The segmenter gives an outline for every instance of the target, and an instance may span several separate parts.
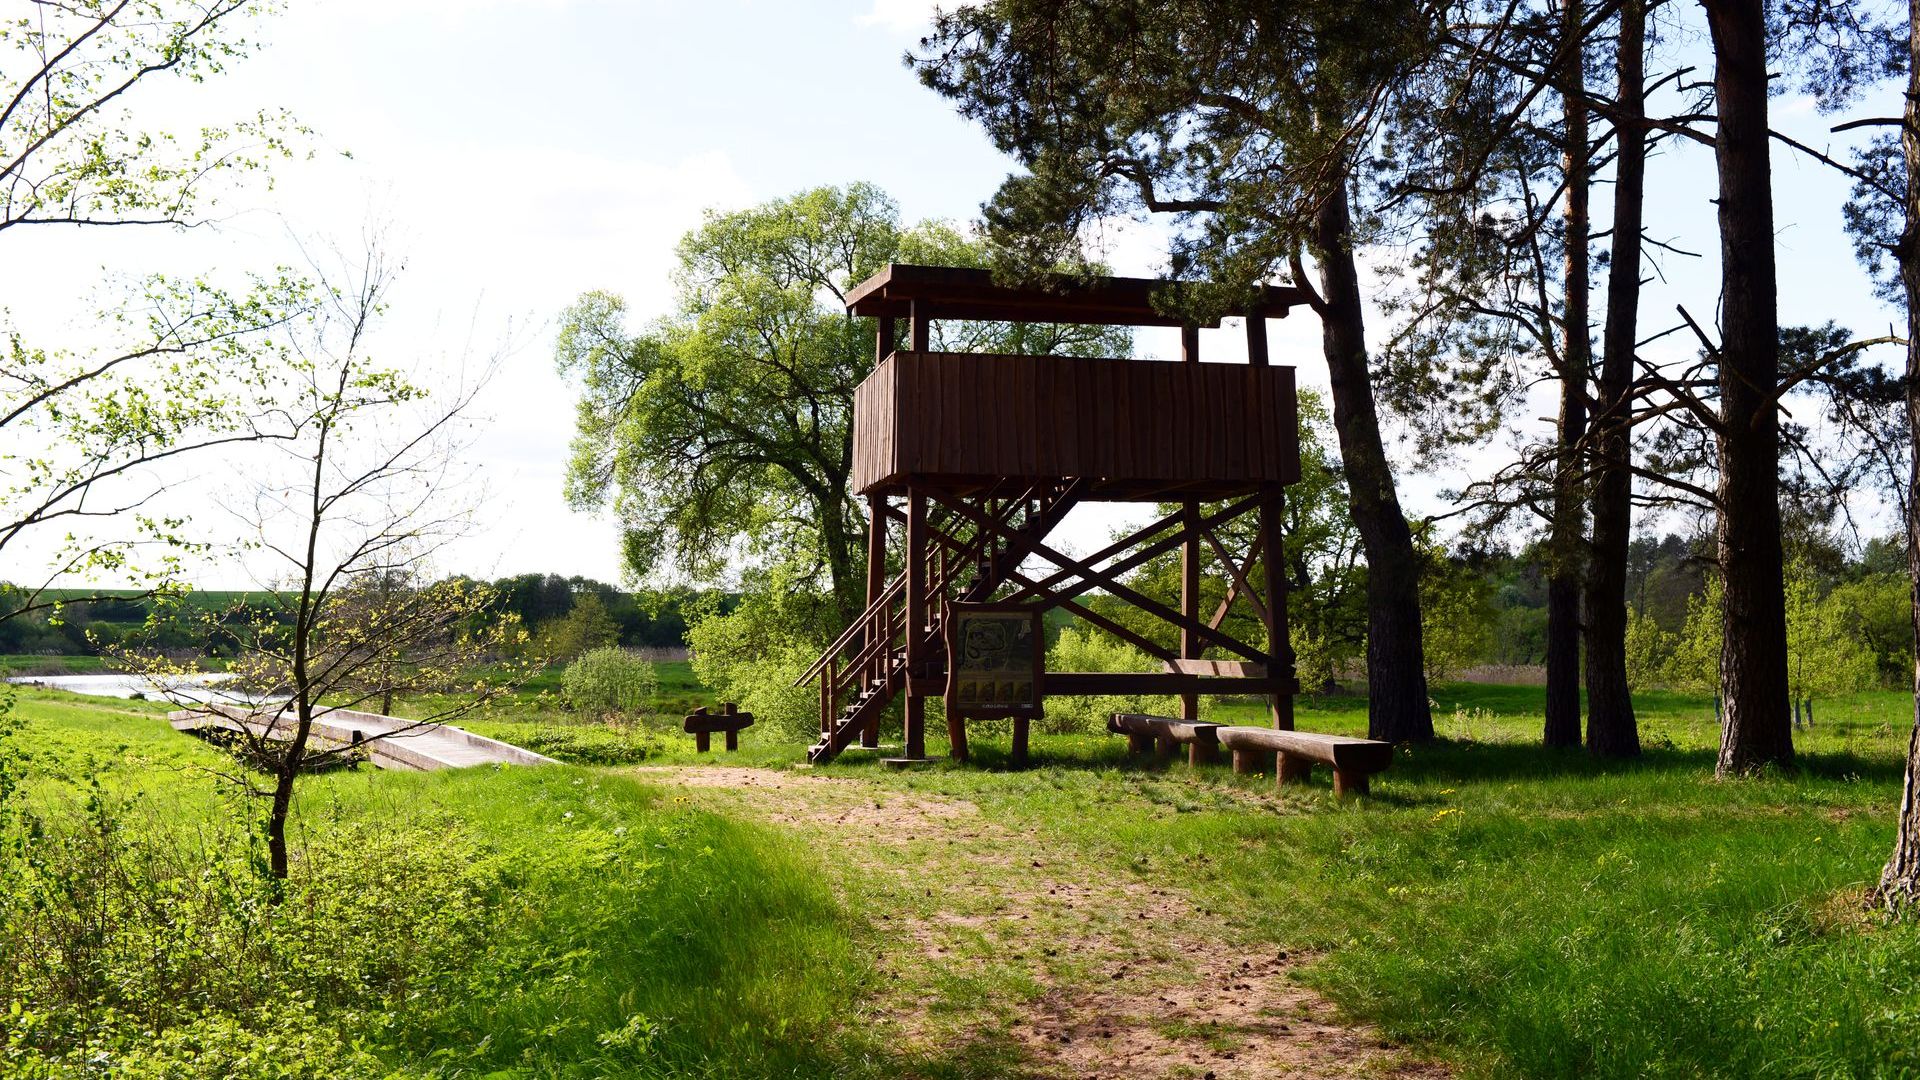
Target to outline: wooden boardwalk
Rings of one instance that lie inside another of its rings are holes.
[[[422,771],[500,764],[539,765],[558,763],[551,758],[449,725],[434,725],[407,732],[415,721],[352,710],[334,709],[314,719],[310,734],[329,746],[353,744],[357,734],[366,745],[371,762],[381,768]],[[269,738],[286,738],[293,724],[292,718],[230,705],[218,705],[169,713],[169,721],[176,730],[187,731],[216,727],[237,730],[245,729]]]

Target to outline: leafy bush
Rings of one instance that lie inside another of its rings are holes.
[[[564,698],[573,710],[603,719],[634,720],[642,715],[658,692],[658,676],[653,664],[630,652],[615,647],[601,647],[584,653],[566,667],[562,680]]]
[[[1049,651],[1047,665],[1052,670],[1083,672],[1138,672],[1158,670],[1159,664],[1137,647],[1110,638],[1091,630],[1069,628],[1062,631]],[[1115,712],[1152,713],[1166,715],[1177,706],[1177,699],[1164,696],[1126,695],[1109,695],[1096,697],[1050,697],[1047,701],[1045,719],[1037,726],[1046,733],[1104,733],[1108,716]]]
[[[764,590],[748,595],[737,609],[725,614],[710,611],[695,619],[688,632],[694,675],[725,701],[733,701],[755,716],[755,726],[747,731],[790,740],[810,740],[819,730],[819,695],[815,685],[796,687],[791,684],[819,654],[824,643],[816,640],[811,628],[831,623],[834,618],[825,600],[777,577]]]

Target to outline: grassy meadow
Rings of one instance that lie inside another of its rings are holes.
[[[982,939],[980,971],[963,978],[899,943],[885,912],[979,870],[953,855],[903,891],[884,871],[885,846],[832,856],[783,827],[665,787],[626,764],[415,775],[356,771],[307,780],[297,818],[303,858],[285,903],[262,906],[246,866],[246,815],[209,775],[223,759],[159,723],[158,706],[21,690],[15,703],[25,776],[17,799],[117,872],[186,898],[169,921],[138,909],[139,888],[113,901],[129,930],[85,940],[94,1005],[61,999],[75,976],[19,951],[64,931],[37,923],[1,932],[0,1073],[79,1077],[104,1053],[129,1075],[702,1076],[1008,1075],[1032,1066],[1015,1047],[983,1052],[877,1042],[856,1015],[890,1011],[887,979],[920,979],[928,993],[990,1002],[1016,1020],[1039,1002],[1042,986],[995,971],[994,943]],[[1313,786],[1274,793],[1270,778],[1126,761],[1118,738],[1038,736],[1032,769],[1007,770],[1004,738],[982,730],[974,763],[889,771],[854,753],[819,771],[883,796],[954,801],[1106,876],[1183,896],[1226,941],[1309,957],[1291,971],[1353,1019],[1464,1076],[1920,1076],[1920,927],[1882,924],[1859,903],[1888,849],[1912,699],[1878,692],[1819,702],[1797,772],[1726,784],[1711,780],[1715,731],[1711,700],[1653,693],[1639,703],[1646,757],[1619,765],[1537,748],[1541,689],[1454,684],[1435,689],[1440,743],[1401,751],[1365,801],[1335,804],[1321,773]],[[616,732],[567,717],[539,687],[468,726],[508,739],[570,729],[642,748],[647,767],[720,763],[790,769],[802,748],[751,730],[740,754],[699,756],[669,722]],[[1302,729],[1363,733],[1364,701],[1341,696],[1300,702]],[[658,711],[670,719],[704,699],[683,665],[663,665]],[[58,868],[43,866],[6,888],[16,915],[59,891]],[[187,977],[152,958],[190,929],[211,975]],[[242,1033],[266,1031],[287,1061],[244,1062]],[[1215,719],[1258,721],[1259,705],[1220,703]]]

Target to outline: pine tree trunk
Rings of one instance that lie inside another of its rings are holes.
[[[1777,291],[1771,194],[1765,9],[1760,0],[1704,0],[1714,47],[1722,275],[1722,340],[1719,350],[1719,558],[1724,590],[1720,680],[1724,711],[1717,776],[1739,775],[1770,765],[1790,766],[1793,756],[1788,700],[1786,631],[1780,513],[1778,508]]]
[[[1897,251],[1907,310],[1908,333],[1907,392],[1906,403],[1909,437],[1912,441],[1906,523],[1910,577],[1913,584],[1915,644],[1920,645],[1920,38],[1913,29],[1920,25],[1920,0],[1909,0],[1909,73],[1902,144],[1907,179],[1904,226]],[[1915,726],[1910,738],[1894,848],[1875,891],[1875,901],[1893,910],[1910,914],[1920,901],[1920,652],[1917,648],[1914,678]]]
[[[1578,43],[1585,9],[1580,0],[1564,0],[1563,46],[1568,54],[1562,66],[1561,87],[1565,118],[1563,164],[1566,188],[1563,328],[1559,376],[1561,399],[1557,429],[1558,449],[1554,480],[1546,636],[1546,698],[1543,740],[1547,747],[1577,747],[1581,740],[1580,664],[1580,604],[1583,557],[1584,494],[1577,446],[1585,432],[1587,416],[1587,382],[1592,363],[1589,330],[1589,173],[1587,112],[1584,106],[1584,50]]]
[[[1632,523],[1630,459],[1631,449],[1630,401],[1640,290],[1645,162],[1644,130],[1631,121],[1643,114],[1645,9],[1641,0],[1624,0],[1617,57],[1619,118],[1612,231],[1612,257],[1608,270],[1607,305],[1594,437],[1596,476],[1592,501],[1592,540],[1586,578],[1586,672],[1589,751],[1601,757],[1633,757],[1641,752],[1626,669],[1627,561]]]
[[[1410,530],[1399,505],[1381,434],[1370,377],[1357,271],[1352,254],[1351,221],[1344,182],[1320,208],[1313,226],[1323,299],[1323,349],[1329,372],[1333,419],[1349,490],[1350,507],[1368,565],[1368,638],[1369,736],[1388,741],[1429,741],[1434,735],[1425,674],[1416,559]]]

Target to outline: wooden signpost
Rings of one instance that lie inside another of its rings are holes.
[[[1011,718],[1014,726],[1012,762],[1025,765],[1030,722],[1043,715],[1044,681],[1044,629],[1041,611],[1028,605],[952,602],[944,605],[942,622],[949,661],[944,694],[952,757],[964,760],[968,754],[965,720]]]
[[[721,713],[711,714],[704,705],[685,717],[683,731],[695,735],[697,752],[704,753],[709,752],[711,733],[720,732],[725,734],[725,749],[730,752],[738,750],[739,731],[754,723],[754,714],[738,711],[737,703],[727,702],[721,706]]]

